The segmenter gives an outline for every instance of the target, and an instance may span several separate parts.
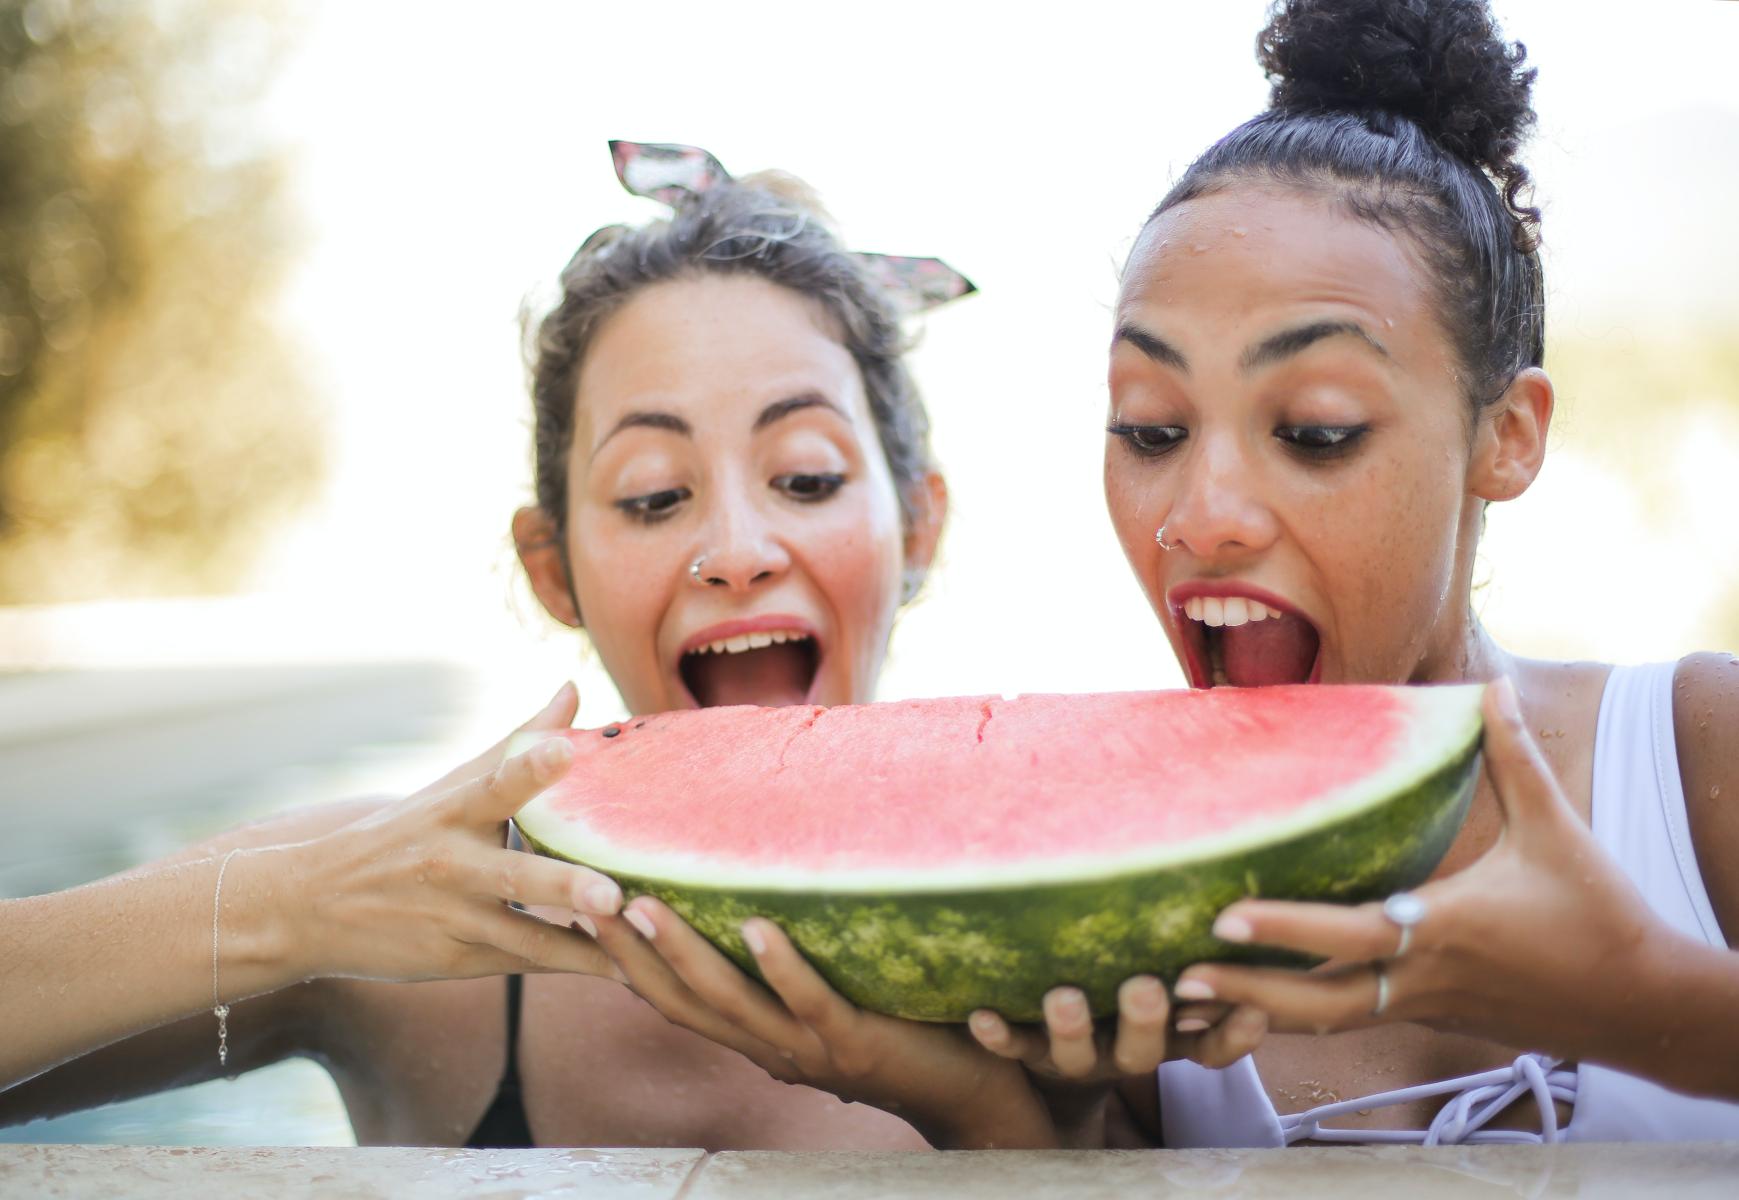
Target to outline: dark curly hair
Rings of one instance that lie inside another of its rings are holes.
[[[591,234],[561,272],[562,298],[535,326],[526,343],[534,413],[534,483],[537,503],[562,530],[566,523],[567,489],[566,460],[573,436],[580,369],[591,342],[604,321],[641,289],[657,283],[708,274],[757,276],[816,300],[835,322],[841,341],[861,371],[867,402],[909,527],[917,512],[919,484],[932,468],[927,411],[903,360],[907,346],[892,302],[829,228],[816,201],[801,184],[787,176],[770,173],[722,183],[679,204],[671,216],[637,227],[611,225]]]
[[[1539,211],[1520,202],[1530,176],[1515,156],[1535,117],[1529,98],[1536,71],[1524,68],[1525,46],[1504,42],[1485,0],[1278,0],[1257,40],[1257,56],[1272,84],[1270,109],[1233,130],[1193,162],[1152,216],[1241,179],[1267,177],[1303,187],[1330,189],[1356,216],[1413,238],[1425,253],[1437,292],[1439,313],[1464,368],[1469,398],[1476,411],[1496,400],[1520,370],[1541,364],[1544,353],[1544,284],[1538,252]]]

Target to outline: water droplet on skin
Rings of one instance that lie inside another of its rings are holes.
[[[418,871],[415,877],[416,882],[420,885],[426,883],[426,876],[424,872]]]
[[[1718,799],[1720,794],[1720,788],[1718,784],[1710,787],[1709,798],[1712,800]]]
[[[1196,243],[1191,245],[1191,253],[1199,255],[1208,251],[1210,247],[1207,243]]]
[[[1356,1110],[1356,1114],[1361,1117],[1366,1117],[1370,1116],[1373,1110],[1366,1108]]]
[[[1234,227],[1231,232],[1233,236],[1241,238],[1247,236],[1247,230],[1243,227]]]

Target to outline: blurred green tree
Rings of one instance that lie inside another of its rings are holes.
[[[322,455],[321,426],[298,368],[298,356],[274,325],[273,301],[294,245],[281,154],[261,134],[263,101],[283,51],[282,10],[254,0],[0,0],[0,604],[223,590],[240,579],[263,535],[312,490]]]

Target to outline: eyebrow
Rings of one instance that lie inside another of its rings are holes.
[[[1187,374],[1189,370],[1188,362],[1181,352],[1158,335],[1128,322],[1119,325],[1113,340],[1113,346],[1118,342],[1126,342],[1134,347],[1150,360]]]
[[[637,411],[628,414],[621,418],[605,437],[599,441],[592,451],[593,458],[614,436],[627,429],[639,427],[667,430],[688,437],[692,436],[692,428],[686,420],[672,414],[647,411]]]
[[[1240,361],[1240,367],[1246,373],[1299,353],[1318,342],[1333,337],[1350,336],[1362,341],[1384,358],[1391,358],[1386,348],[1368,331],[1356,322],[1344,320],[1326,320],[1307,324],[1274,334],[1246,350]]]
[[[770,403],[758,414],[752,426],[752,432],[757,432],[798,411],[816,407],[824,408],[847,420],[847,415],[839,406],[819,393],[810,391]],[[693,428],[686,420],[673,414],[653,411],[636,411],[623,416],[591,452],[594,457],[610,439],[626,429],[639,427],[665,430],[686,437],[693,437]]]
[[[826,409],[848,422],[850,417],[836,404],[816,391],[808,391],[770,404],[758,415],[752,426],[752,432],[758,432],[795,412],[817,407]]]

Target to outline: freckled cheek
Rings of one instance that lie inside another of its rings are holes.
[[[903,553],[903,538],[898,512],[883,513],[880,505],[845,505],[810,531],[808,558],[825,602],[842,626],[839,631],[850,645],[853,658],[870,667],[879,656],[898,600]]]
[[[1318,552],[1312,555],[1330,594],[1336,629],[1345,643],[1338,650],[1360,678],[1401,678],[1413,668],[1412,660],[1437,618],[1453,569],[1453,542],[1444,545],[1444,500],[1425,470],[1394,470],[1370,479],[1370,485],[1319,513],[1308,525]]]
[[[658,627],[668,605],[675,565],[659,547],[631,545],[619,536],[583,523],[569,543],[574,583],[588,635],[613,676],[624,690],[633,690],[635,677],[656,671]]]

